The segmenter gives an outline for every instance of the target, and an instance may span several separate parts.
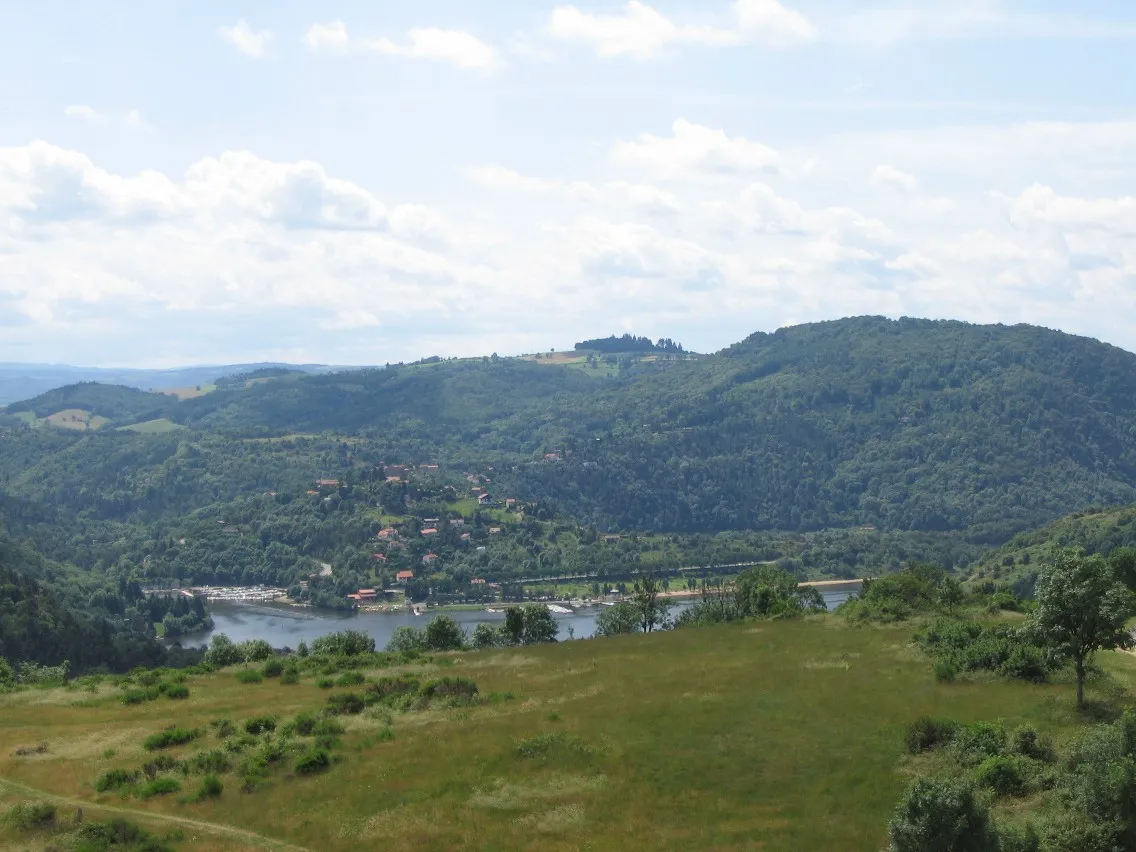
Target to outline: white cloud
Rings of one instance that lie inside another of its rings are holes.
[[[370,188],[308,161],[277,162],[240,150],[200,159],[181,174],[114,171],[83,154],[41,142],[0,150],[0,309],[6,322],[0,357],[42,340],[114,352],[152,351],[182,362],[243,347],[244,357],[320,346],[319,360],[398,360],[411,356],[542,349],[617,327],[716,345],[786,322],[867,313],[951,316],[981,321],[1029,321],[1136,342],[1136,169],[1132,165],[1136,128],[1125,124],[1002,125],[835,137],[811,149],[775,151],[756,138],[678,120],[669,135],[645,135],[619,142],[578,173],[525,173],[506,163],[473,167],[440,205],[388,203]],[[782,163],[816,160],[815,175]]]
[[[346,52],[350,45],[350,40],[346,26],[340,19],[326,23],[315,23],[310,26],[305,35],[305,41],[309,49],[317,51],[324,50],[332,52]]]
[[[619,141],[613,147],[611,157],[617,163],[642,168],[664,179],[681,177],[693,174],[734,174],[777,170],[778,156],[776,151],[760,143],[741,138],[731,138],[722,130],[709,128],[680,119],[673,123],[671,137],[660,137],[645,133],[633,141]]]
[[[268,44],[273,36],[270,30],[254,31],[244,19],[240,19],[234,26],[220,26],[217,32],[222,39],[230,43],[247,56],[257,59],[264,58]]]
[[[876,167],[869,182],[874,186],[896,189],[909,193],[915,191],[918,185],[918,181],[913,175],[891,166],[882,164]]]
[[[473,35],[463,31],[432,28],[415,28],[408,31],[406,43],[399,44],[386,39],[371,40],[367,43],[370,48],[380,53],[417,59],[447,62],[459,68],[487,73],[494,71],[498,64],[498,58],[493,48]]]
[[[600,14],[584,12],[574,6],[562,6],[554,8],[547,30],[549,35],[562,40],[588,44],[601,56],[627,55],[642,59],[651,57],[667,46],[680,44],[731,45],[757,41],[772,45],[786,44],[809,39],[814,35],[814,27],[800,12],[788,9],[775,0],[736,0],[732,7],[734,20],[730,26],[680,25],[640,0],[629,0],[621,13],[615,14]]]
[[[107,117],[89,105],[70,105],[65,108],[64,112],[66,115],[78,117],[93,123],[106,123]]]
[[[336,20],[331,22],[311,24],[305,35],[305,42],[310,50],[342,54],[363,51],[375,52],[386,55],[448,63],[462,69],[492,74],[499,66],[499,58],[494,48],[472,34],[463,31],[432,28],[415,28],[408,31],[405,42],[399,43],[387,38],[352,39],[343,21]]]

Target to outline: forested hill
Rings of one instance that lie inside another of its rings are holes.
[[[453,469],[495,467],[497,484],[521,498],[542,499],[578,521],[610,529],[688,531],[743,529],[805,530],[870,524],[886,530],[960,531],[973,541],[999,544],[1013,534],[1086,506],[1136,502],[1136,356],[1099,342],[1029,326],[979,326],[956,322],[864,318],[806,325],[753,336],[719,353],[693,360],[662,356],[652,363],[623,362],[615,372],[596,365],[563,366],[490,358],[316,376],[284,375],[174,403],[162,415],[192,431],[160,436],[90,433],[60,437],[41,428],[13,434],[0,459],[0,484],[28,499],[58,498],[102,513],[176,511],[268,487],[291,487],[314,473],[332,476],[344,461],[436,462]],[[248,439],[296,433],[332,433],[353,439],[335,456],[277,452],[266,466],[268,449]]]

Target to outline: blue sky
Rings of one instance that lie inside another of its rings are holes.
[[[1040,323],[1136,349],[1136,114],[1133,99],[1136,11],[1127,3],[897,0],[876,5],[820,0],[671,0],[564,4],[529,2],[72,2],[0,7],[0,359],[147,366],[270,359],[354,363],[569,347],[580,338],[632,330],[711,352],[759,329],[864,313]]]

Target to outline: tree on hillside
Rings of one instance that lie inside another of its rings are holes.
[[[633,600],[641,630],[645,633],[652,632],[655,628],[665,625],[670,606],[668,599],[660,599],[661,586],[653,575],[648,575],[635,583]]]
[[[1086,663],[1097,649],[1127,648],[1133,646],[1133,638],[1126,626],[1126,620],[1136,612],[1136,600],[1131,592],[1117,579],[1108,563],[1100,556],[1087,557],[1076,551],[1067,549],[1058,553],[1052,562],[1040,571],[1035,591],[1037,606],[1033,619],[1032,627],[1040,639],[1055,650],[1069,656],[1074,662],[1077,680],[1077,708],[1083,707]]]
[[[1136,547],[1119,547],[1112,551],[1107,558],[1117,580],[1125,584],[1130,589],[1136,592]]]
[[[596,620],[596,636],[610,636],[628,634],[639,632],[641,628],[638,608],[631,601],[621,601],[612,606],[603,608]]]

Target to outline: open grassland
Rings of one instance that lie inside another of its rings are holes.
[[[157,392],[173,395],[179,400],[184,400],[191,399],[203,396],[216,390],[216,384],[206,384],[198,386],[191,386],[162,389]]]
[[[171,724],[206,730],[220,716],[237,722],[270,713],[283,720],[325,706],[329,695],[352,689],[320,690],[307,672],[298,684],[239,682],[235,668],[187,680],[189,699],[123,706],[117,689],[28,691],[0,697],[0,780],[0,795],[32,798],[38,789],[91,812],[117,807],[156,832],[169,820],[181,820],[186,839],[177,848],[228,850],[254,848],[435,850],[439,849],[606,850],[649,849],[878,850],[884,845],[887,820],[918,761],[904,756],[903,727],[920,715],[948,716],[959,721],[1000,720],[1010,727],[1027,721],[1062,743],[1078,729],[1071,685],[999,681],[937,683],[926,660],[910,647],[911,629],[852,628],[836,617],[822,616],[794,622],[751,623],[442,657],[437,663],[401,669],[427,677],[442,674],[472,679],[489,700],[470,706],[339,717],[347,729],[338,761],[323,774],[303,777],[282,769],[261,789],[244,794],[238,778],[225,774],[223,795],[201,803],[173,794],[144,801],[94,791],[95,779],[111,768],[135,769],[152,757],[141,741]],[[1090,698],[1114,708],[1129,700],[1136,677],[1136,656],[1114,652],[1100,659],[1109,676],[1090,688]],[[201,740],[163,752],[182,759],[220,744],[209,732]],[[47,751],[16,756],[16,748],[42,742]],[[378,735],[393,718],[393,739]],[[393,671],[366,671],[371,680]]]
[[[175,423],[166,418],[157,419],[128,425],[119,428],[123,431],[128,431],[140,434],[159,434],[183,430],[188,428],[180,424]]]
[[[87,430],[97,430],[107,423],[109,419],[82,409],[65,409],[50,415],[42,421],[55,427],[82,431]]]

